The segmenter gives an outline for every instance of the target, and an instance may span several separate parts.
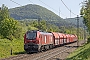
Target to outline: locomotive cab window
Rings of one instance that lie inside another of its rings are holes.
[[[26,34],[26,38],[29,39],[35,39],[36,37],[36,32],[29,32]]]

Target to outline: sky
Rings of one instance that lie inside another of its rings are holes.
[[[81,3],[86,0],[12,0],[15,1],[13,2],[11,0],[2,0],[0,1],[0,8],[2,6],[2,4],[5,4],[8,8],[15,8],[15,7],[20,7],[20,6],[23,6],[28,4],[36,4],[46,8],[50,10],[62,18],[73,18],[76,17],[77,15],[80,15],[80,10],[82,5]],[[70,9],[69,10],[65,7],[65,5]],[[65,3],[65,5],[62,2],[63,1]],[[14,3],[14,2],[17,2],[18,4]],[[71,12],[70,12],[71,9]],[[19,4],[20,4],[20,5]],[[71,12],[72,12],[72,13]]]

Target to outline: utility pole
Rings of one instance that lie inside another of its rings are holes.
[[[77,43],[77,47],[79,47],[79,16],[77,14],[77,39],[78,37]]]

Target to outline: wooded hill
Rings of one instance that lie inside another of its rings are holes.
[[[70,25],[75,26],[77,26],[77,17],[73,18],[67,18],[63,20],[68,21],[66,22],[70,23]],[[79,27],[84,27],[83,20],[84,20],[83,17],[79,17]]]
[[[15,18],[16,20],[29,19],[36,19],[40,18],[46,20],[61,20],[61,18],[57,15],[51,11],[45,8],[38,5],[30,4],[29,5],[21,6],[23,7],[18,7],[10,9],[9,9],[11,17]]]
[[[63,19],[57,15],[53,12],[49,10],[44,7],[37,5],[32,4],[28,4],[28,5],[23,6],[10,9],[9,8],[10,16],[17,20],[37,20],[38,19],[45,20],[49,23],[54,24],[60,27],[62,26],[66,26],[67,27],[72,26],[76,27],[77,24],[76,23],[75,25],[76,21],[75,19],[77,18],[69,19]],[[73,24],[73,22],[74,22],[74,23]],[[81,23],[82,25],[82,22]]]
[[[67,25],[70,23],[68,23],[60,17],[51,11],[41,6],[32,4],[28,4],[30,5],[21,6],[23,7],[18,7],[10,9],[9,8],[10,16],[17,20],[30,20],[34,19],[37,20],[38,19],[45,20],[50,23],[60,26],[63,26],[63,24]]]

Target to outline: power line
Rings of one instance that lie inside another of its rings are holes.
[[[45,3],[43,1],[39,0],[40,2],[52,9],[57,12],[58,12],[58,11],[54,9]],[[29,0],[30,2],[34,4],[31,0]]]
[[[61,12],[60,7],[59,9],[59,16],[62,16],[60,14],[61,14],[67,18],[67,16]]]
[[[39,25],[40,23],[41,18],[37,12],[32,10],[33,9],[29,9],[33,12],[35,12],[36,15],[37,13],[38,18],[37,16],[38,22]],[[13,1],[12,2],[19,5],[22,6],[22,5],[12,0],[9,1]],[[37,27],[40,29],[40,26]],[[29,0],[29,1],[30,1],[31,0]],[[33,3],[33,2],[32,1],[32,3]]]
[[[57,12],[59,13],[60,12],[62,15],[67,16],[63,14],[62,13],[60,10],[59,12],[56,10],[45,3],[43,1],[39,0],[41,2],[45,5]],[[9,0],[12,2],[20,6],[22,6],[22,5],[12,0]],[[39,14],[31,9],[31,11],[35,12],[38,16]],[[30,2],[34,4],[31,0],[29,0]]]
[[[31,0],[29,0],[30,2],[34,4]]]
[[[20,6],[22,6],[22,5],[12,0],[9,0],[12,2]]]
[[[22,5],[12,0],[9,0],[12,2],[20,6],[22,6]],[[40,18],[39,14],[35,11],[31,10],[33,9],[29,9],[33,12],[35,12],[35,15],[36,13],[39,17],[37,18]]]
[[[45,5],[57,12],[59,13],[59,17],[61,12],[59,7],[59,11],[56,10],[50,6],[43,2],[44,1],[38,0],[41,2]],[[31,0],[29,0],[30,2],[34,4]],[[62,14],[63,15],[65,16],[66,15]],[[39,20],[38,23],[39,25]]]
[[[58,11],[51,7],[45,3],[43,1],[39,0],[41,2],[45,5],[49,7],[55,11],[58,12]]]
[[[64,5],[72,14],[76,15],[78,14],[73,13],[67,6],[62,0],[61,1]]]
[[[60,13],[65,16],[68,17],[62,13],[59,7],[59,11],[56,10],[50,6],[43,2],[44,1],[38,0],[41,2],[45,5],[52,9],[58,13],[59,13],[59,17],[60,15]]]
[[[65,16],[67,15],[62,14],[62,13],[59,9],[59,12],[45,3],[43,1],[39,0],[41,2],[45,5],[57,12],[60,13]],[[12,0],[9,0],[12,2],[20,6],[22,6],[22,5]],[[31,9],[31,11],[35,12],[38,16],[39,14]],[[30,2],[34,4],[31,0],[29,0]],[[68,9],[69,11],[69,8]]]

